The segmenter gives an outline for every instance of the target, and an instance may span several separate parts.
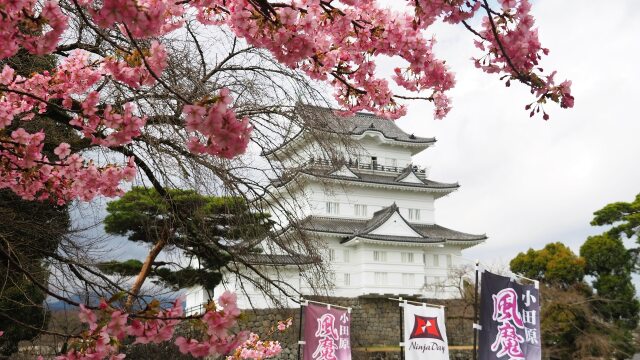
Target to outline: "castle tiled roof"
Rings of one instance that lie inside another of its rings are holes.
[[[372,232],[390,218],[393,214],[398,212],[398,207],[394,204],[375,212],[372,218],[360,220],[355,219],[335,218],[316,216],[310,216],[301,221],[300,226],[305,230],[310,231],[344,236],[343,243],[351,240],[357,237],[366,239],[395,242],[427,243],[442,243],[447,241],[460,242],[477,242],[486,240],[487,236],[483,234],[481,235],[466,233],[454,230],[435,224],[423,224],[406,222],[415,232],[421,235],[420,237],[372,234]]]
[[[318,263],[320,259],[315,257],[300,255],[276,254],[245,254],[240,256],[241,260],[252,265],[306,265]]]
[[[353,168],[348,169],[358,177],[340,175],[335,173],[337,169],[330,169],[319,167],[310,167],[299,171],[299,173],[308,175],[320,178],[340,180],[349,182],[399,186],[409,188],[426,188],[442,190],[455,190],[460,187],[458,183],[449,183],[439,182],[419,177],[420,183],[415,182],[403,182],[402,180],[410,173],[410,169],[405,173],[396,176]],[[272,184],[278,187],[284,185],[293,179],[293,177],[272,181]]]
[[[347,117],[340,117],[330,112],[328,124],[335,123],[337,125],[329,125],[335,132],[353,135],[359,135],[363,134],[367,131],[373,131],[381,133],[386,138],[398,141],[412,143],[435,143],[437,139],[430,137],[431,138],[420,137],[407,133],[400,129],[394,121],[382,118],[372,114],[364,113],[357,113],[353,116]]]
[[[436,142],[436,139],[432,137],[420,137],[413,134],[409,134],[399,128],[395,122],[369,113],[359,112],[351,116],[341,116],[337,114],[338,110],[308,105],[298,105],[296,109],[302,120],[303,126],[301,130],[282,144],[276,148],[263,152],[263,155],[268,155],[281,149],[299,137],[306,131],[320,131],[337,134],[348,135],[361,135],[368,131],[378,132],[387,139],[402,142],[408,144],[431,144]]]
[[[412,187],[418,187],[444,189],[457,189],[460,185],[457,183],[447,183],[435,181],[424,178],[418,178],[422,183],[401,182],[407,176],[393,176],[385,175],[378,173],[374,173],[370,171],[363,171],[355,168],[350,170],[359,178],[340,176],[335,174],[331,174],[332,171],[324,171],[320,169],[309,169],[304,171],[310,174],[321,177],[332,178],[351,181],[372,183],[379,184],[394,185]]]

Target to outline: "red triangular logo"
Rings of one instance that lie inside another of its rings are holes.
[[[438,321],[437,317],[426,317],[415,315],[413,330],[410,335],[410,339],[419,338],[429,338],[443,340],[441,332],[438,325]]]

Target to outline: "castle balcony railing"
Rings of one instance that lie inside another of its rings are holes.
[[[375,161],[365,163],[358,160],[348,159],[332,160],[324,158],[317,158],[312,157],[304,165],[311,166],[332,167],[345,165],[349,168],[364,170],[376,171],[394,174],[400,174],[408,167],[391,166],[379,164]],[[427,169],[413,165],[408,165],[412,167],[414,172],[418,177],[423,179],[427,177]]]

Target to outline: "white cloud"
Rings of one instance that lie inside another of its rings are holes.
[[[515,84],[508,89],[495,76],[484,74],[475,69],[469,58],[477,53],[464,29],[440,24],[434,29],[439,41],[436,50],[456,72],[457,86],[453,92],[454,109],[444,121],[433,121],[430,115],[431,105],[423,103],[412,103],[407,117],[399,120],[399,125],[423,136],[436,136],[439,140],[437,146],[416,157],[417,162],[431,167],[431,177],[436,180],[459,181],[463,189],[436,203],[438,223],[463,231],[487,233],[490,238],[486,244],[467,251],[467,257],[480,258],[487,262],[506,261],[530,247],[539,248],[551,241],[562,241],[577,251],[587,235],[602,231],[589,225],[593,212],[612,201],[630,201],[640,190],[640,140],[640,123],[636,111],[640,70],[637,65],[640,46],[637,36],[640,32],[640,9],[634,1],[618,1],[606,6],[599,2],[542,0],[534,3],[533,11],[540,29],[541,42],[552,51],[542,64],[547,70],[558,69],[557,80],[571,79],[576,100],[575,108],[565,111],[553,105],[546,107],[552,118],[547,123],[539,117],[529,118],[523,107],[534,99],[523,86]]]
[[[466,258],[479,258],[486,263],[507,262],[519,252],[554,241],[564,242],[576,251],[587,236],[602,231],[589,225],[593,212],[612,201],[630,201],[640,190],[640,122],[636,110],[640,71],[637,61],[640,51],[640,7],[632,0],[616,1],[615,5],[592,1],[566,0],[538,0],[533,6],[543,45],[552,51],[543,64],[545,68],[558,70],[557,80],[572,79],[576,104],[574,109],[562,110],[556,105],[547,106],[552,119],[546,122],[539,117],[530,119],[523,107],[534,99],[522,85],[514,84],[508,89],[495,76],[479,72],[469,59],[478,54],[467,31],[460,26],[438,24],[433,29],[438,41],[436,49],[456,73],[457,87],[451,92],[455,107],[445,120],[435,121],[431,117],[432,105],[422,102],[411,102],[408,116],[398,121],[400,126],[422,136],[437,136],[439,143],[415,158],[416,162],[431,167],[431,179],[446,181],[460,181],[462,189],[436,203],[438,223],[462,231],[488,234],[487,244],[466,251]],[[144,247],[128,244],[116,258],[144,257]],[[381,70],[390,71],[395,61],[385,58],[380,61]],[[122,238],[117,238],[118,244],[127,244]]]

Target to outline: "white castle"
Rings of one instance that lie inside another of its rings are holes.
[[[461,251],[485,241],[487,237],[460,232],[435,224],[435,200],[458,189],[459,184],[438,182],[428,179],[426,170],[412,163],[412,157],[435,144],[436,140],[406,133],[393,122],[370,114],[361,113],[340,119],[327,109],[313,108],[314,126],[301,131],[278,148],[263,155],[271,162],[279,163],[283,169],[292,169],[291,174],[271,183],[266,205],[273,217],[284,218],[282,210],[268,205],[272,203],[296,204],[292,210],[298,222],[295,231],[302,231],[319,241],[324,253],[322,260],[330,272],[332,286],[322,294],[338,297],[383,296],[410,296],[445,299],[461,296],[456,288],[443,285],[452,277],[452,270],[462,263]],[[310,286],[304,273],[304,262],[294,255],[266,249],[264,254],[247,255],[246,260],[290,292],[305,295],[316,295],[318,290]],[[228,275],[213,292],[200,288],[191,288],[187,294],[187,308],[198,306],[227,289],[237,292],[240,308],[266,308],[274,305],[262,292],[267,286],[255,286],[237,276]],[[319,145],[318,140],[330,144],[338,135],[351,140],[355,147],[336,142],[331,155]],[[281,236],[297,236],[284,225]]]

